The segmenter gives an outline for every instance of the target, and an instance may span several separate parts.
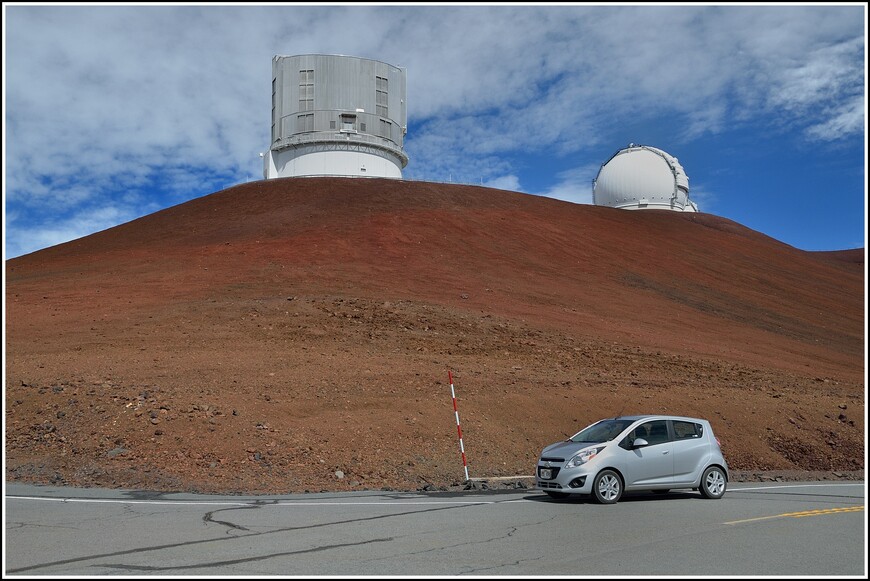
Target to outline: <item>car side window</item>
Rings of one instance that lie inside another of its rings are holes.
[[[620,447],[629,450],[634,446],[634,441],[639,438],[646,440],[647,438],[647,424],[641,424],[629,433],[619,444]]]
[[[627,435],[619,444],[623,449],[631,449],[634,445],[635,440],[640,438],[646,440],[649,445],[653,445],[666,442],[670,439],[668,433],[666,420],[657,420],[655,421],[647,422],[638,426]]]
[[[673,425],[676,440],[699,438],[703,435],[703,427],[698,423],[674,420]]]
[[[643,424],[647,427],[648,433],[646,439],[650,445],[660,444],[670,440],[667,424],[667,420],[656,420]]]

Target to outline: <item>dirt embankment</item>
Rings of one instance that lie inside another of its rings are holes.
[[[865,452],[864,251],[809,254],[712,215],[620,211],[471,186],[370,179],[302,178],[246,183],[81,239],[6,262],[6,480],[158,490],[269,493],[309,490],[412,489],[465,486],[448,376],[452,370],[470,476],[497,487],[528,484],[539,449],[599,418],[624,413],[667,413],[710,418],[736,479],[863,478]]]

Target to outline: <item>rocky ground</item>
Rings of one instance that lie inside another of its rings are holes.
[[[474,187],[404,182],[307,179],[248,184],[196,200],[99,234],[6,262],[5,468],[7,481],[152,490],[263,494],[333,490],[429,490],[527,487],[540,449],[603,417],[637,413],[666,413],[708,418],[737,481],[865,478],[864,251],[806,254],[721,218],[612,211]],[[452,374],[471,482],[465,482],[448,372]]]

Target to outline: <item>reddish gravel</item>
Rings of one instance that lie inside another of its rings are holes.
[[[464,479],[447,372],[452,369],[471,478],[530,476],[540,448],[601,417],[650,411],[710,418],[737,479],[796,476],[863,478],[865,458],[865,249],[826,253],[804,252],[714,215],[621,211],[472,186],[374,179],[298,178],[247,183],[188,202],[81,239],[6,261],[6,480],[171,491],[278,493],[308,490],[413,489],[458,486]]]

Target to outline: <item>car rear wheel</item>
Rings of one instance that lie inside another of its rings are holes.
[[[718,466],[710,466],[704,472],[701,481],[701,485],[699,489],[703,497],[709,499],[719,499],[724,495],[727,485],[727,479],[724,472]]]
[[[618,474],[614,470],[607,469],[598,473],[595,478],[593,484],[593,494],[596,501],[602,504],[615,504],[621,498],[623,489],[621,480]]]
[[[547,495],[553,498],[558,499],[563,499],[568,497],[569,495],[568,493],[552,491],[544,491]]]

